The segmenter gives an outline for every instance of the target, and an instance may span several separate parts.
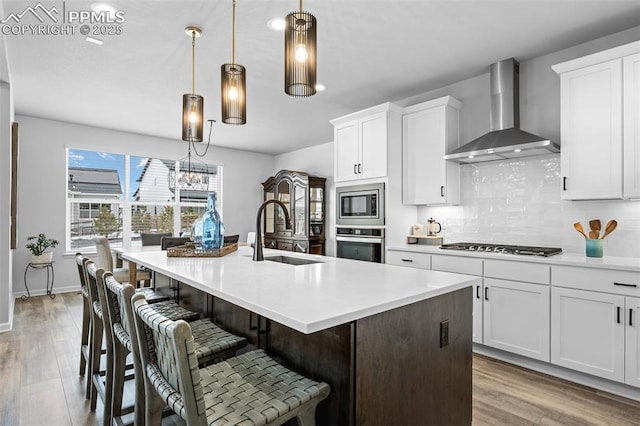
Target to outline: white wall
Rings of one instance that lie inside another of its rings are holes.
[[[461,166],[461,205],[452,207],[419,207],[418,212],[419,221],[424,224],[431,215],[443,223],[445,242],[472,241],[554,246],[562,247],[565,252],[584,253],[584,239],[573,229],[572,223],[580,221],[584,224],[590,219],[598,218],[605,222],[610,219],[618,220],[620,228],[606,241],[605,254],[640,257],[640,203],[632,201],[588,201],[572,202],[560,200],[560,175],[559,154],[512,161],[508,160]],[[560,79],[551,69],[551,65],[638,40],[640,26],[541,57],[520,62],[520,116],[522,129],[560,142]],[[464,103],[460,118],[461,143],[465,143],[489,131],[489,73],[397,102],[405,106],[451,94]]]
[[[4,200],[0,204],[0,332],[10,330],[11,326],[14,301],[12,294],[12,260],[13,252],[10,248],[10,228],[11,224],[10,207],[11,169],[11,127],[14,117],[10,72],[7,59],[5,37],[0,35],[0,200]],[[2,4],[0,4],[0,16],[4,16]]]
[[[326,211],[325,226],[325,235],[326,241],[325,246],[326,254],[334,257],[335,245],[335,184],[333,179],[334,171],[334,163],[333,142],[329,142],[311,147],[294,151],[276,156],[272,175],[284,169],[304,172],[313,175],[326,178],[326,198],[325,207]],[[263,180],[268,179],[267,175]]]
[[[63,241],[65,236],[65,198],[67,178],[65,166],[66,162],[65,151],[67,147],[172,159],[183,158],[186,154],[187,147],[184,142],[55,121],[19,115],[15,118],[20,124],[20,143],[18,213],[18,246],[13,261],[14,271],[24,271],[30,255],[24,246],[27,236],[45,232],[49,237]],[[274,156],[211,146],[204,161],[223,166],[224,223],[227,234],[239,234],[243,237],[254,228],[256,211],[262,199],[262,181],[272,173],[274,166]],[[78,288],[77,272],[71,257],[63,257],[62,248],[54,249],[55,271],[55,290]],[[29,282],[31,293],[42,294],[45,284],[43,279],[40,283],[35,274]],[[14,293],[17,295],[24,291],[21,272],[14,275]],[[215,144],[215,127],[213,137]]]
[[[11,88],[10,83],[0,80],[0,195],[0,199],[5,201],[0,202],[0,332],[10,330],[11,326],[14,301],[12,294],[12,251],[10,247],[10,227],[11,223],[10,208],[11,170],[11,124],[13,119]]]

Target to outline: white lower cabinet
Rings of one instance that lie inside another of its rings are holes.
[[[549,296],[550,286],[488,278],[484,277],[483,308],[483,343],[488,346],[544,361],[549,361]]]
[[[621,383],[640,388],[640,274],[636,271],[568,266],[535,262],[487,259],[419,252],[389,250],[387,261],[393,264],[424,268],[433,270],[471,275],[482,277],[482,283],[473,287],[473,342]]]
[[[640,298],[627,296],[625,299],[625,383],[633,386],[640,387],[640,317]]]
[[[407,251],[388,250],[386,256],[386,264],[411,267],[425,269],[430,269],[431,263],[431,256],[426,253],[422,253]]]
[[[441,255],[433,255],[431,258],[431,269],[433,270],[458,273],[482,277],[483,273],[483,261],[480,259]],[[479,284],[474,287],[473,292],[473,333],[472,338],[474,343],[483,343],[483,303],[482,299],[483,289],[483,285]]]
[[[473,311],[472,315],[473,319],[472,337],[472,341],[475,343],[483,344],[483,290],[484,288],[483,283],[475,286],[474,290]]]
[[[624,381],[625,359],[625,328],[623,324],[625,297],[618,295],[554,287],[551,296],[551,363],[620,382]]]

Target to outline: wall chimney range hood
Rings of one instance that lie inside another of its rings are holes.
[[[531,156],[560,152],[560,145],[548,139],[521,130],[519,119],[519,64],[513,57],[490,65],[491,112],[491,131],[445,155],[443,159],[461,163],[473,163]]]

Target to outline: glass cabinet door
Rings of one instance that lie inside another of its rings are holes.
[[[306,191],[305,187],[298,185],[294,185],[294,235],[306,236],[306,199],[305,195]]]
[[[310,226],[310,236],[322,236],[323,232],[324,210],[324,188],[310,188],[309,210]]]
[[[287,207],[287,212],[291,215],[290,199],[291,195],[291,186],[289,182],[284,180],[279,183],[277,188],[278,200],[285,204]],[[278,231],[285,231],[286,227],[285,219],[285,215],[280,206],[274,206],[276,227]]]

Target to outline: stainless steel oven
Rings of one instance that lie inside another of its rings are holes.
[[[338,227],[336,236],[337,248],[337,257],[358,260],[380,263],[384,263],[384,255],[385,251],[384,238],[384,228],[362,228]]]
[[[351,227],[368,226],[385,226],[384,208],[385,190],[384,183],[377,183],[374,184],[339,187],[336,188],[337,197],[336,204],[337,208],[336,221],[337,226],[347,226]]]

